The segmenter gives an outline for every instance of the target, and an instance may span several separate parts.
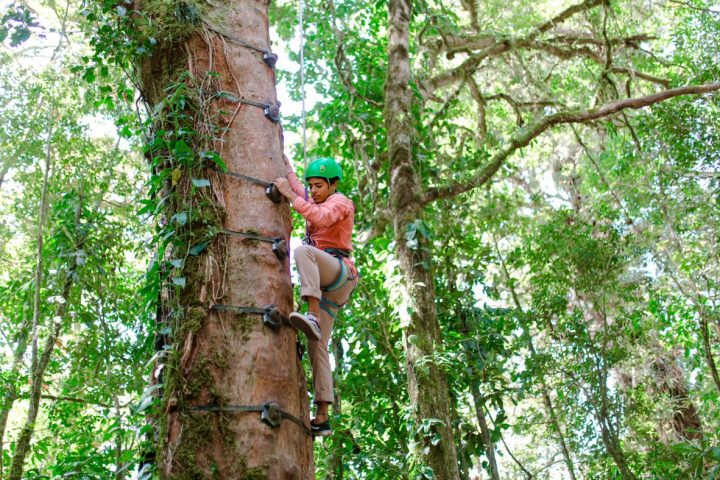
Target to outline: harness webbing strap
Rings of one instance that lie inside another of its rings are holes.
[[[274,237],[272,238],[245,232],[239,232],[225,229],[217,231],[218,233],[236,237],[260,241],[270,243],[272,247],[272,251],[278,259],[282,263],[289,253],[286,240],[282,237]]]
[[[324,297],[322,297],[320,301],[321,304],[324,304],[330,307],[335,308],[341,308],[341,305],[335,303],[328,299]]]
[[[341,267],[341,271],[339,277],[330,285],[326,287],[321,288],[322,291],[327,292],[332,292],[337,290],[345,284],[347,280],[347,269],[343,261],[338,258]]]
[[[210,310],[220,311],[224,311],[243,314],[253,314],[262,315],[262,323],[266,326],[275,331],[276,331],[284,324],[289,324],[287,317],[280,312],[274,304],[269,304],[262,308],[254,307],[240,306],[224,304],[213,304]]]
[[[321,303],[320,306],[320,308],[324,311],[334,320],[336,320],[336,316],[337,314],[332,312],[330,308],[325,304]]]
[[[278,59],[278,55],[269,51],[270,50],[255,46],[244,41],[239,38],[219,30],[211,26],[206,23],[207,28],[226,39],[241,46],[260,53],[263,55],[262,59],[265,64],[272,69],[275,69]]]
[[[250,44],[245,42],[237,37],[226,33],[212,26],[206,24],[207,28],[212,31],[216,33],[237,44],[260,53],[269,54],[273,53],[268,50]]]
[[[268,243],[273,244],[278,242],[278,240],[282,240],[282,237],[267,237],[255,234],[230,230],[224,229],[217,232],[224,234],[237,237],[250,239]]]
[[[228,92],[223,91],[218,93],[218,96],[229,101],[248,105],[263,109],[265,116],[274,123],[280,123],[280,112],[278,104],[265,103],[238,97]]]
[[[265,188],[265,196],[275,203],[280,203],[284,198],[273,182],[269,182],[249,176],[235,172],[224,171],[217,168],[209,168],[209,170],[235,178],[241,179]]]
[[[210,168],[210,170],[219,173],[247,181],[254,184],[265,187],[269,187],[273,182],[268,182],[260,179],[242,174],[236,172],[224,171],[218,168]]]
[[[257,314],[262,315],[266,313],[266,308],[253,307],[239,306],[223,304],[214,304],[211,308],[212,310],[221,311],[227,311],[236,313]]]
[[[225,405],[221,406],[215,405],[201,405],[189,407],[191,411],[204,412],[224,412],[233,413],[256,412],[261,413],[261,420],[273,427],[278,427],[283,419],[287,419],[295,423],[301,427],[306,434],[311,435],[311,430],[301,419],[280,408],[276,402],[268,402],[258,405]]]

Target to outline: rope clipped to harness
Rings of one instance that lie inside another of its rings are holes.
[[[268,182],[260,179],[235,172],[224,171],[217,168],[210,169],[215,172],[239,179],[264,187],[266,197],[274,203],[281,203],[283,198],[282,194],[272,182]]]
[[[283,410],[277,402],[270,401],[259,405],[226,405],[222,406],[212,405],[203,405],[191,407],[191,411],[204,412],[225,412],[232,413],[259,412],[261,421],[274,428],[280,427],[283,419],[287,419],[295,423],[301,427],[306,434],[311,435],[312,433],[310,428],[304,424],[302,420],[295,416]]]
[[[210,309],[217,311],[225,311],[243,314],[253,314],[262,315],[262,324],[274,331],[278,331],[283,324],[289,324],[288,320],[277,308],[274,304],[269,304],[262,308],[254,307],[240,306],[224,304],[214,304]]]
[[[240,238],[255,240],[272,244],[272,251],[282,263],[288,254],[288,248],[286,240],[281,237],[267,237],[251,233],[234,231],[224,229],[217,232],[219,233]]]
[[[218,97],[234,102],[262,108],[265,116],[269,120],[274,123],[280,123],[280,112],[278,103],[272,104],[259,102],[252,100],[237,97],[228,92],[218,92]]]
[[[208,29],[220,35],[233,43],[262,54],[262,59],[265,64],[272,69],[274,69],[278,60],[278,55],[259,47],[254,46],[234,36],[221,31],[211,26],[207,26]]]

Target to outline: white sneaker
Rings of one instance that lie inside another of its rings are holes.
[[[311,340],[318,341],[321,337],[321,330],[317,319],[315,315],[311,313],[305,315],[298,312],[292,312],[289,316],[289,321],[292,326],[301,331]]]

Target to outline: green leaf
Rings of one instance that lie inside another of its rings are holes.
[[[225,172],[227,171],[227,167],[225,163],[217,152],[213,151],[202,151],[201,154],[201,158],[208,159],[217,165],[221,170]]]
[[[188,217],[188,213],[184,211],[183,212],[179,212],[174,215],[171,217],[171,221],[174,221],[180,225],[185,225],[187,222]]]
[[[173,284],[182,287],[180,288],[184,288],[186,285],[186,278],[184,277],[172,277],[171,281],[172,281]]]
[[[94,67],[88,67],[83,75],[83,79],[88,83],[92,83],[96,80],[95,71]]]
[[[210,242],[211,241],[207,241],[197,244],[190,249],[189,254],[195,256],[199,255],[200,253],[206,249]]]
[[[174,143],[173,151],[174,155],[181,161],[186,161],[193,158],[193,152],[189,145],[183,140],[179,140]]]

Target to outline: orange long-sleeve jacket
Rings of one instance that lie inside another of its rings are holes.
[[[330,195],[323,203],[315,204],[312,198],[305,200],[305,188],[293,171],[289,171],[287,176],[289,183],[293,190],[299,197],[292,202],[292,207],[308,221],[308,233],[319,249],[331,248],[342,249],[352,251],[352,234],[354,223],[354,203],[347,197],[340,192]]]

